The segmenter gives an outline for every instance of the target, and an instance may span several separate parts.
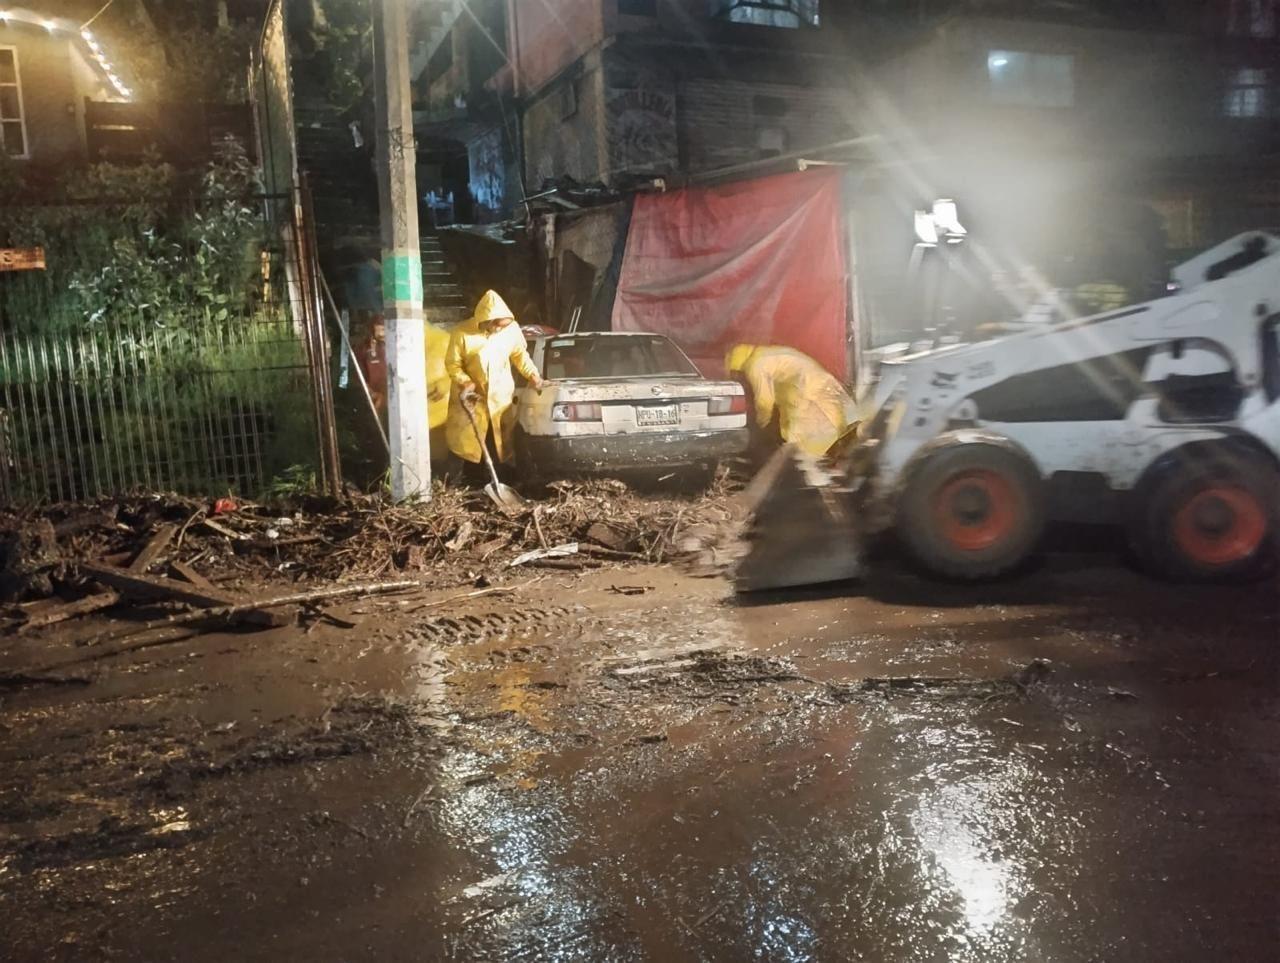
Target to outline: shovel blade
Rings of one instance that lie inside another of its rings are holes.
[[[527,504],[519,494],[507,485],[490,483],[484,489],[485,493],[503,513],[511,516],[519,514],[526,510]]]

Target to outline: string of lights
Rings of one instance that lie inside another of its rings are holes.
[[[101,44],[87,25],[81,26],[69,19],[44,17],[28,10],[16,9],[0,9],[0,25],[7,26],[12,23],[19,23],[41,27],[50,33],[65,33],[77,36],[92,62],[120,96],[125,99],[132,98],[132,91],[123,81],[106,55]]]

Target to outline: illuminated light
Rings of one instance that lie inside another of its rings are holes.
[[[916,235],[920,243],[929,246],[936,246],[938,242],[938,235],[936,226],[929,212],[920,211],[914,213]]]
[[[47,31],[52,32],[56,29],[57,25],[53,20],[43,20],[42,25]]]
[[[914,212],[914,225],[919,247],[934,248],[941,242],[951,245],[963,243],[969,232],[958,220],[958,208],[954,200],[944,198],[934,201],[930,210],[926,211],[918,210]]]
[[[11,12],[4,10],[0,12],[0,21],[7,23],[11,16]]]
[[[934,222],[941,231],[948,235],[948,239],[955,243],[954,238],[963,238],[968,232],[959,222],[956,201],[949,199],[940,199],[934,202],[932,210],[932,217]]]
[[[998,70],[1007,66],[1009,62],[1008,58],[1004,56],[993,56],[989,58],[989,67],[992,69]]]

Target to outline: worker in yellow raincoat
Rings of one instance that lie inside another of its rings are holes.
[[[482,461],[481,446],[475,431],[484,437],[491,429],[496,461],[508,461],[512,455],[516,414],[514,406],[515,383],[512,371],[513,367],[536,389],[541,389],[543,381],[528,352],[524,336],[507,305],[497,293],[490,289],[479,301],[472,317],[458,325],[452,333],[445,359],[445,368],[453,386],[447,414],[446,435],[449,449],[464,461],[474,464]],[[477,425],[474,430],[463,405],[469,407]]]
[[[855,404],[841,384],[815,360],[801,352],[788,347],[739,344],[730,348],[726,356],[726,367],[731,376],[742,376],[753,399],[756,425],[767,430],[777,416],[782,441],[794,444],[807,453],[821,457],[843,435],[855,419]]]
[[[451,341],[452,327],[428,323],[425,327],[425,354],[428,391],[429,427],[433,429],[441,428],[446,424],[452,385],[452,381],[446,368],[446,356]]]

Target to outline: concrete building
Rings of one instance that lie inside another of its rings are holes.
[[[48,16],[22,7],[0,11],[0,152],[12,160],[43,168],[83,160],[86,153],[86,113],[89,102],[110,103],[127,101],[130,92],[106,42],[81,25],[82,20]]]
[[[507,210],[520,195],[509,179],[520,178],[529,194],[562,179],[619,187],[639,177],[700,173],[844,140],[854,136],[848,52],[853,19],[845,7],[808,0],[722,0],[562,0],[554,4],[485,0],[471,5],[474,16],[459,17],[430,55],[419,87],[424,104],[419,131],[428,138],[451,138],[466,146],[471,190],[482,207],[496,209],[501,196]]]
[[[879,243],[866,246],[864,268],[878,276],[882,325],[909,333],[921,318],[996,319],[1011,288],[1037,283],[1065,287],[1105,279],[1121,285],[1136,299],[1159,292],[1168,260],[1248,228],[1280,222],[1280,185],[1274,173],[1280,146],[1280,5],[1268,0],[1212,4],[932,2],[909,14],[866,0],[861,5],[880,41],[863,58],[857,105],[866,129],[883,135],[884,171],[876,177],[873,225]],[[901,271],[903,253],[916,243],[910,214],[934,197],[954,198],[973,242],[968,264],[948,264],[967,277],[941,294],[927,268],[914,274]]]
[[[1108,274],[1137,298],[1159,285],[1167,259],[1258,223],[1280,222],[1280,187],[1273,158],[1280,152],[1280,2],[1276,0],[1137,0],[1121,4],[1092,0],[844,0],[474,0],[468,13],[444,19],[423,59],[419,137],[442,152],[440,189],[463,199],[474,220],[492,220],[514,211],[522,198],[566,181],[620,188],[643,178],[704,174],[859,139],[857,149],[824,155],[851,160],[861,235],[860,263],[882,331],[907,333],[948,320],[970,325],[1009,309],[1002,285],[1074,285]],[[954,198],[973,242],[947,257],[918,255],[912,214],[938,198]]]

